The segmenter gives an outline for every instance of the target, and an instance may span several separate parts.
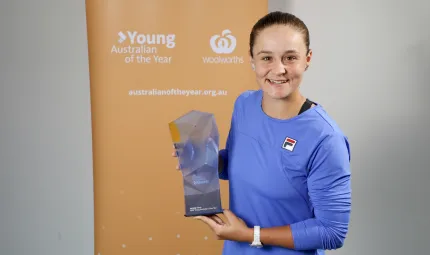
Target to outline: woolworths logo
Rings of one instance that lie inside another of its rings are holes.
[[[244,63],[243,56],[236,56],[232,54],[236,48],[237,40],[230,30],[226,29],[220,34],[216,34],[211,36],[209,41],[209,45],[213,52],[219,56],[206,56],[202,57],[203,63],[208,64],[240,64]]]

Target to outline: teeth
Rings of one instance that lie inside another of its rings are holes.
[[[270,82],[278,84],[281,84],[286,82],[286,80],[279,81],[275,80],[269,80]]]

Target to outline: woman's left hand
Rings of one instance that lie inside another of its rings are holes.
[[[221,219],[218,215],[208,216],[195,216],[194,218],[202,221],[208,225],[217,237],[218,240],[229,240],[243,242],[252,242],[253,238],[253,229],[249,228],[242,219],[238,217],[229,210],[225,208],[223,214],[225,216],[225,220]]]

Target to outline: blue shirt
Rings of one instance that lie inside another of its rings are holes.
[[[263,228],[290,225],[293,235],[295,250],[289,249],[278,246],[265,246],[261,248],[250,247],[250,243],[243,243],[225,240],[223,250],[223,255],[261,255],[265,254],[282,255],[324,254],[324,250],[336,249],[342,246],[347,233],[350,216],[351,202],[350,171],[350,155],[348,139],[325,111],[322,106],[318,104],[301,114],[286,120],[275,119],[265,114],[261,108],[262,90],[244,92],[235,101],[231,124],[225,149],[219,151],[225,166],[219,177],[229,181],[230,210],[245,221],[250,228],[257,225]]]

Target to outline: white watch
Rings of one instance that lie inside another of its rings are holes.
[[[254,239],[251,245],[251,246],[259,248],[263,247],[263,246],[260,240],[260,226],[254,226]]]

